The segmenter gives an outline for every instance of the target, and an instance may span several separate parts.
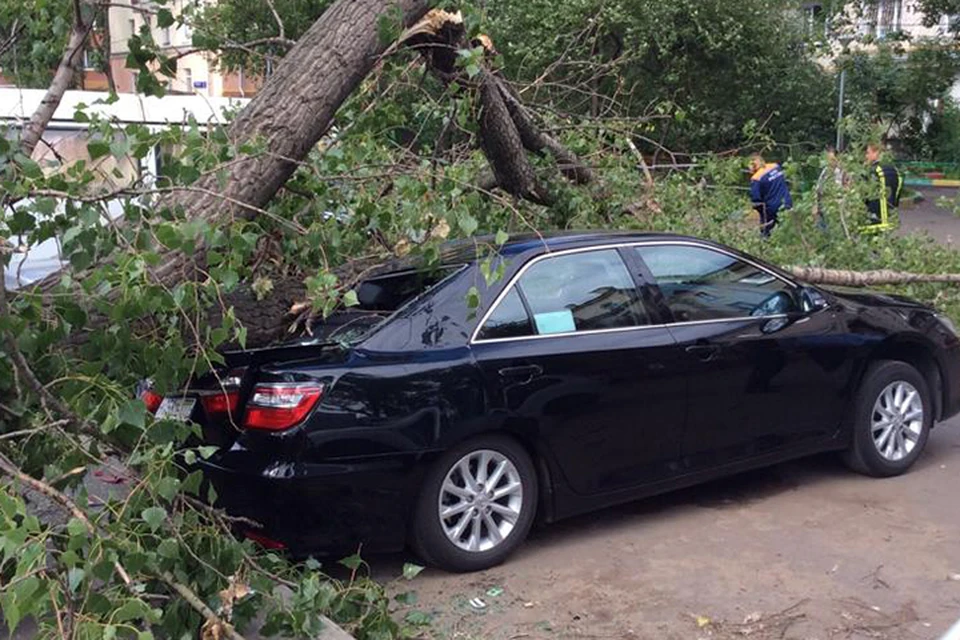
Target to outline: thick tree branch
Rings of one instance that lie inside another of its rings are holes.
[[[857,271],[794,266],[786,268],[790,273],[799,279],[812,284],[820,284],[857,287],[917,283],[960,283],[960,274],[922,274],[889,270]]]
[[[282,40],[286,40],[285,32],[285,28],[282,20],[279,14],[276,9],[272,0],[265,0],[277,24],[278,28],[278,39]]]
[[[109,3],[105,2],[101,4],[102,12],[102,29],[101,34],[102,42],[101,49],[104,61],[104,66],[103,70],[108,82],[108,88],[111,94],[117,93],[116,85],[111,62],[112,49],[109,13],[110,8]]]
[[[379,21],[396,7],[409,23],[415,21],[428,10],[428,0],[337,0],[317,20],[290,51],[256,96],[238,116],[228,130],[229,139],[238,146],[255,141],[263,142],[271,153],[241,155],[224,172],[203,177],[191,186],[193,193],[173,193],[156,203],[155,209],[181,210],[186,217],[224,223],[234,218],[251,219],[263,213],[265,206],[297,168],[297,163],[286,159],[303,159],[328,129],[335,111],[368,74],[383,50],[378,28]],[[152,280],[169,285],[199,276],[204,247],[199,247],[187,257],[178,251],[164,252],[157,266],[151,269]],[[36,286],[40,292],[49,293],[58,286],[60,275],[54,273]]]
[[[73,23],[67,45],[51,83],[39,106],[23,129],[20,144],[20,151],[29,157],[33,152],[59,105],[65,92],[72,85],[76,72],[77,60],[82,51],[93,24],[93,20],[86,24],[83,19],[83,8],[86,4],[85,0],[75,0]]]

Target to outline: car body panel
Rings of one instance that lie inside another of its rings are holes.
[[[748,260],[787,282],[796,283],[780,269],[715,243],[670,234],[588,234],[517,238],[500,247],[492,266],[502,261],[503,277],[488,284],[479,267],[477,243],[460,243],[442,254],[443,265],[463,264],[425,294],[403,306],[364,339],[349,345],[304,345],[240,354],[227,361],[243,366],[257,382],[310,380],[324,385],[322,401],[303,423],[284,432],[244,431],[202,464],[229,512],[256,519],[295,553],[356,550],[356,544],[392,550],[402,546],[423,475],[434,459],[451,446],[482,433],[506,433],[524,445],[538,464],[543,519],[550,520],[700,482],[711,478],[847,445],[851,402],[870,361],[891,354],[926,353],[933,363],[940,418],[960,412],[960,342],[927,307],[892,295],[822,289],[827,307],[809,312],[722,322],[675,323],[642,263],[622,253],[651,312],[651,325],[621,329],[498,340],[476,340],[478,328],[529,261],[544,254],[646,243],[683,243],[712,248]],[[471,310],[465,302],[470,291],[479,293],[479,306]]]

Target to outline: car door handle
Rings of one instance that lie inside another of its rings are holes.
[[[543,371],[541,366],[533,364],[522,365],[507,367],[499,369],[498,373],[501,378],[507,379],[516,382],[526,383],[541,375]]]
[[[685,347],[685,351],[690,354],[696,356],[701,362],[707,362],[716,358],[720,350],[719,346],[708,344],[696,344]]]

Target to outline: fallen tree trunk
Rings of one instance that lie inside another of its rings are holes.
[[[812,284],[818,284],[859,287],[919,283],[960,283],[960,274],[922,274],[889,270],[856,271],[831,269],[812,267],[791,266],[787,268],[790,273],[799,279]]]
[[[185,191],[172,193],[159,201],[156,208],[182,211],[187,218],[220,222],[238,218],[251,219],[258,215],[293,173],[301,161],[329,129],[335,112],[374,67],[385,47],[380,39],[378,25],[381,19],[388,20],[397,8],[407,23],[416,21],[428,10],[430,0],[337,0],[310,28],[284,58],[257,95],[240,113],[228,130],[229,139],[238,148],[245,144],[266,148],[266,153],[241,154],[221,170],[204,176]],[[168,286],[195,277],[203,252],[200,248],[190,256],[178,251],[164,251],[158,264],[149,271],[154,282]],[[55,272],[40,282],[33,290],[48,294],[59,285],[61,275]]]
[[[499,187],[512,195],[544,204],[552,203],[551,193],[539,182],[526,152],[553,154],[560,172],[573,183],[586,184],[594,178],[592,172],[577,156],[543,131],[504,78],[484,64],[477,80],[472,80],[455,63],[458,51],[479,43],[490,56],[496,53],[490,40],[482,35],[472,42],[465,41],[462,16],[438,10],[427,13],[428,0],[337,0],[293,47],[263,88],[227,130],[231,142],[238,147],[258,140],[267,152],[242,156],[226,164],[222,171],[211,172],[186,189],[161,197],[155,208],[178,210],[188,219],[203,219],[221,224],[236,218],[251,219],[260,214],[317,142],[327,133],[336,109],[363,80],[384,51],[377,24],[393,7],[401,8],[406,23],[415,23],[392,48],[408,47],[421,52],[428,67],[447,82],[457,81],[477,90],[480,105],[480,145],[488,159]],[[249,343],[261,345],[283,336],[290,325],[289,302],[303,293],[302,283],[287,282],[267,305],[246,286],[224,302],[235,307],[236,318],[247,328]],[[183,281],[203,279],[204,253],[201,246],[190,255],[161,248],[159,262],[149,268],[148,276],[154,283],[170,288]],[[33,289],[49,297],[62,280],[59,273],[53,273]],[[98,326],[94,316],[90,326]],[[220,311],[211,312],[214,320]]]

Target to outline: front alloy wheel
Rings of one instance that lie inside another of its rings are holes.
[[[923,432],[924,422],[924,407],[919,391],[908,382],[902,380],[891,383],[881,392],[874,405],[872,419],[872,434],[877,450],[884,459],[893,462],[905,459],[915,448]]]
[[[878,477],[894,476],[905,472],[918,458],[926,443],[933,420],[933,406],[927,381],[915,368],[905,362],[895,361],[878,361],[868,367],[857,395],[855,413],[853,417],[851,446],[845,454],[846,463],[856,471]]]
[[[411,543],[420,556],[428,563],[450,571],[473,571],[488,568],[500,563],[522,543],[532,525],[537,505],[537,476],[529,455],[519,443],[506,436],[488,435],[463,443],[447,451],[433,465],[425,477],[412,524]]]

